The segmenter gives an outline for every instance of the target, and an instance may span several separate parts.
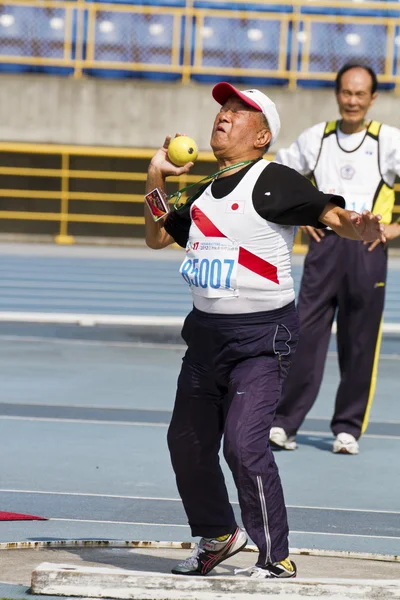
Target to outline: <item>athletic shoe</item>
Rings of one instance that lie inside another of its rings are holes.
[[[276,448],[288,450],[295,450],[297,447],[296,439],[295,436],[287,436],[287,435],[283,428],[279,427],[272,427],[270,433],[269,439],[271,446]]]
[[[234,533],[214,539],[207,538],[203,538],[196,545],[192,554],[189,558],[177,564],[171,572],[180,575],[206,575],[221,562],[231,557],[243,549],[247,543],[247,536],[244,530],[237,527]]]
[[[357,441],[353,435],[346,433],[339,433],[336,438],[333,445],[333,452],[336,453],[355,455],[359,453],[359,445]]]
[[[236,569],[235,574],[248,572],[251,578],[258,578],[262,579],[265,578],[269,579],[280,578],[294,578],[297,574],[297,568],[294,562],[288,558],[282,561],[274,563],[267,563],[264,567],[254,566],[247,569]]]

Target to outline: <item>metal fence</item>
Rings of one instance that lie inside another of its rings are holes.
[[[76,76],[148,77],[186,81],[193,79],[211,81],[217,77],[247,78],[262,83],[280,83],[292,86],[309,84],[320,85],[333,80],[336,72],[346,60],[367,61],[378,73],[380,82],[392,87],[400,85],[400,7],[399,2],[331,0],[282,0],[278,3],[264,0],[252,0],[248,3],[238,0],[153,0],[150,5],[146,0],[132,4],[124,3],[86,2],[82,0],[0,0],[0,70],[52,72]]]
[[[58,243],[73,243],[75,236],[143,237],[143,201],[148,162],[156,150],[136,149],[14,143],[0,143],[0,233],[26,233],[52,235]],[[215,171],[215,159],[212,153],[201,152],[191,174],[168,178],[168,187],[171,192],[184,187]]]
[[[146,149],[129,150],[125,148],[94,147],[11,143],[0,143],[0,233],[35,234],[51,236],[60,244],[74,243],[76,237],[144,238],[143,199],[148,162],[156,150]],[[168,191],[172,192],[216,171],[215,159],[212,153],[201,152],[191,173],[168,179]],[[295,251],[302,252],[306,249],[299,232],[296,238]],[[396,215],[400,214],[399,201],[393,210]],[[396,192],[400,192],[400,185],[395,185]]]

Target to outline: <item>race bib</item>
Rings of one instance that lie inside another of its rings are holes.
[[[208,298],[216,298],[234,296],[238,296],[239,292],[237,286],[237,271],[239,248],[238,244],[228,239],[214,238],[207,238],[207,240],[188,242],[185,259],[181,265],[180,272],[185,281],[188,283],[193,293]]]

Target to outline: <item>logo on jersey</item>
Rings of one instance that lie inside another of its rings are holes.
[[[193,242],[188,241],[186,248],[186,252],[190,252],[192,250],[197,250],[199,246],[199,241]]]
[[[352,165],[346,165],[341,168],[340,173],[341,177],[346,180],[351,180],[355,174],[355,170]]]
[[[225,209],[225,213],[238,214],[244,214],[245,210],[245,201],[231,202],[232,201],[228,202]]]
[[[239,246],[236,242],[232,241],[227,242],[226,240],[222,241],[214,241],[203,240],[191,242],[189,240],[186,247],[186,253],[193,251],[217,251],[221,252],[228,251],[237,251]]]

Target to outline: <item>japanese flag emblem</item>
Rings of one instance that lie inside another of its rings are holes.
[[[243,214],[244,212],[245,206],[245,202],[243,201],[229,201],[227,204],[225,211],[226,213],[235,214]]]

